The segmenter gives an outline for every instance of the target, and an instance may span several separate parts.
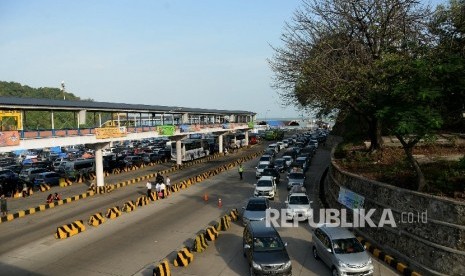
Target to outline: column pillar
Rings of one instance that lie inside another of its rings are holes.
[[[218,137],[219,149],[219,153],[223,153],[223,134],[220,134]]]
[[[88,144],[87,147],[94,149],[95,159],[95,163],[96,181],[97,187],[104,187],[105,185],[104,181],[103,162],[103,154],[102,150],[110,146],[110,142],[106,142],[104,143]]]
[[[249,132],[247,129],[245,132],[245,146],[248,146],[249,144]]]
[[[182,165],[182,145],[181,140],[176,140],[176,163],[178,166]]]

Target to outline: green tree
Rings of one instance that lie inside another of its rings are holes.
[[[368,132],[372,150],[380,148],[382,143],[381,134],[381,125],[376,112],[381,108],[377,91],[372,82],[375,63],[384,53],[409,52],[411,43],[424,43],[428,39],[425,35],[426,20],[430,9],[421,7],[416,0],[362,0],[358,1],[332,0],[311,1],[303,1],[302,8],[296,11],[292,23],[287,23],[281,39],[284,43],[284,47],[274,48],[275,54],[269,62],[272,69],[275,73],[273,87],[281,91],[280,94],[286,104],[315,109],[320,113],[328,113],[336,109],[341,117],[351,113],[356,113],[366,120],[369,127]]]

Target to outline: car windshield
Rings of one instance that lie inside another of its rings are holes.
[[[267,209],[266,204],[258,202],[249,202],[247,206],[246,210],[251,211],[265,211]]]
[[[277,250],[281,250],[285,247],[280,239],[281,238],[274,236],[276,237],[258,237],[254,238],[254,251],[264,251]]]
[[[276,159],[275,161],[275,165],[283,165],[285,161],[284,159]]]
[[[304,196],[291,196],[289,199],[289,204],[302,205],[308,205],[309,203],[308,197]]]
[[[283,156],[283,160],[284,158],[287,162],[288,161],[292,160],[292,157],[290,156]]]
[[[347,239],[339,239],[333,240],[333,246],[335,254],[344,254],[359,253],[364,251],[364,247],[360,244],[356,238],[349,238]]]
[[[289,173],[289,178],[292,179],[303,179],[304,177],[304,175],[300,173],[291,173],[290,175]]]
[[[258,164],[258,169],[264,169],[268,167],[268,164],[260,164],[259,166]]]
[[[257,183],[257,187],[270,187],[272,186],[272,182],[268,180],[259,180]]]

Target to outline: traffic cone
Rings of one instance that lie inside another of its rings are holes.
[[[218,198],[218,208],[221,208],[222,206],[222,202],[221,198]]]
[[[204,201],[208,201],[208,195],[209,194],[205,193],[203,199],[204,197]]]

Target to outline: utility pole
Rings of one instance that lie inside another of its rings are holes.
[[[61,83],[61,89],[63,96],[63,100],[66,100],[65,93],[65,83],[63,80]]]

